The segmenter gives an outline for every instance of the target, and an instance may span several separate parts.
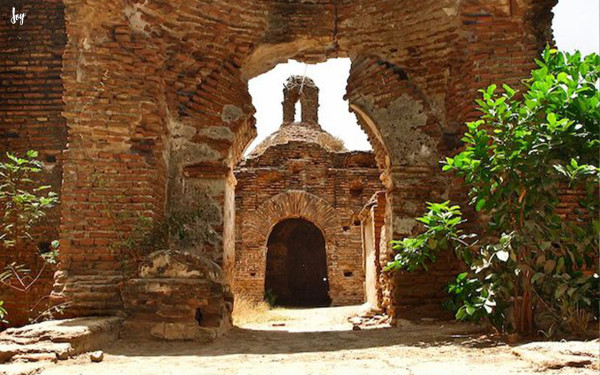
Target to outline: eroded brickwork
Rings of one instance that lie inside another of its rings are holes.
[[[387,240],[385,237],[385,231],[386,199],[384,191],[378,191],[358,214],[361,221],[362,233],[362,242],[365,276],[365,287],[366,301],[375,307],[382,306],[382,282],[384,282],[384,274],[382,271],[385,267],[387,263],[382,257],[387,251]]]
[[[546,41],[550,41],[551,9],[557,0],[426,0],[422,1],[322,0],[300,1],[101,0],[21,1],[29,14],[22,29],[0,20],[3,47],[0,61],[2,124],[0,149],[37,148],[56,159],[53,185],[62,189],[59,234],[62,250],[53,299],[71,301],[70,315],[115,313],[123,309],[118,290],[123,278],[122,263],[113,243],[127,236],[140,216],[158,217],[181,204],[181,197],[211,213],[201,225],[207,235],[194,248],[231,269],[233,232],[238,230],[232,223],[233,180],[231,172],[254,133],[253,107],[247,91],[247,80],[291,58],[310,63],[333,57],[348,57],[354,60],[346,97],[370,139],[387,188],[385,224],[386,238],[397,238],[420,230],[412,219],[423,211],[424,202],[450,198],[464,202],[464,193],[452,190],[451,179],[442,175],[436,162],[443,154],[455,152],[462,124],[476,115],[473,101],[479,88],[498,82],[518,83],[533,66],[533,60]],[[383,299],[388,312],[397,313],[423,296],[407,296],[430,282],[427,275],[422,283],[385,279]],[[449,269],[438,275],[436,282],[451,273]],[[434,302],[433,294],[422,298]]]
[[[0,19],[0,160],[5,161],[5,151],[23,155],[27,150],[37,150],[41,161],[46,164],[39,183],[50,185],[54,192],[60,193],[63,173],[63,150],[66,144],[66,120],[61,114],[63,107],[62,56],[66,41],[64,6],[61,2],[49,2],[38,12],[39,1],[21,1],[17,4],[0,0],[3,15]],[[0,271],[7,263],[16,262],[25,264],[35,272],[41,268],[42,262],[37,253],[39,247],[47,247],[50,242],[59,238],[60,208],[56,207],[33,229],[34,239],[25,249],[4,249],[0,243]],[[19,325],[28,322],[24,294],[1,287],[0,300],[5,300],[11,324]],[[49,267],[29,293],[30,307],[41,301],[38,307],[44,307],[52,284],[53,267]],[[23,25],[11,23],[12,6],[16,7],[18,12],[25,12],[27,21]]]
[[[283,220],[291,218],[303,218],[310,221],[324,233],[329,294],[332,305],[364,303],[364,282],[365,278],[359,212],[375,192],[383,188],[379,179],[380,172],[371,152],[346,152],[342,143],[320,128],[317,117],[318,99],[318,89],[310,78],[292,76],[284,87],[283,116],[284,121],[279,130],[262,142],[236,170],[236,237],[234,277],[234,291],[259,300],[264,298],[266,273],[267,243],[273,227]],[[295,104],[299,100],[301,104],[302,122],[294,122]],[[303,275],[288,275],[299,278]]]
[[[169,340],[190,340],[211,341],[228,329],[231,325],[231,317],[233,297],[223,277],[222,270],[218,265],[204,257],[198,257],[192,254],[170,251],[158,251],[153,253],[141,264],[137,277],[127,280],[122,291],[125,311],[130,317],[124,324],[124,330],[120,335],[134,337],[154,337]]]

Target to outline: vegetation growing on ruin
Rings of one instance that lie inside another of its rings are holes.
[[[182,208],[168,213],[165,217],[154,220],[144,216],[139,216],[136,223],[131,232],[123,236],[111,246],[118,251],[121,261],[125,267],[126,271],[132,271],[146,256],[155,251],[168,249],[175,250],[190,250],[201,247],[211,240],[210,235],[215,233],[207,222],[207,217],[217,215],[213,206],[200,204],[197,208]],[[117,225],[125,220],[118,217],[113,217],[113,220]]]
[[[0,210],[2,217],[0,224],[0,236],[1,246],[6,250],[16,253],[23,253],[30,249],[33,241],[32,228],[45,217],[48,211],[58,203],[58,198],[48,185],[41,185],[35,180],[43,168],[43,163],[37,159],[39,153],[31,150],[22,156],[10,153],[6,153],[6,161],[0,163]],[[19,264],[15,262],[8,263],[0,273],[0,282],[5,288],[9,288],[22,295],[30,320],[35,320],[46,315],[50,315],[57,310],[53,308],[49,310],[42,308],[42,300],[32,301],[29,294],[41,277],[47,265],[56,263],[59,245],[58,241],[51,241],[49,248],[37,248],[38,254],[43,260],[41,267],[34,269],[34,265]],[[7,313],[0,302],[0,320],[3,320]]]
[[[600,98],[598,87],[600,57],[595,54],[583,57],[578,53],[568,54],[547,48],[530,78],[524,81],[525,90],[522,95],[505,84],[500,92],[494,84],[483,90],[478,104],[483,114],[479,120],[467,124],[467,130],[463,138],[465,149],[453,158],[445,158],[443,169],[461,176],[469,189],[470,204],[482,214],[480,218],[488,227],[483,237],[464,232],[464,221],[459,207],[447,203],[429,204],[427,214],[417,219],[425,225],[425,232],[415,237],[392,242],[397,254],[395,260],[388,265],[387,270],[410,270],[427,269],[427,264],[435,261],[440,251],[451,249],[467,264],[469,271],[459,274],[447,288],[452,297],[449,305],[455,309],[457,320],[474,320],[488,318],[498,329],[529,333],[539,329],[549,336],[557,332],[586,335],[592,322],[597,324],[599,315],[598,266],[599,225],[598,212]],[[577,219],[570,219],[559,207],[562,197],[567,191],[579,197]]]

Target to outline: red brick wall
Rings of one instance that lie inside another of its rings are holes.
[[[23,153],[31,149],[39,152],[39,159],[45,163],[46,167],[40,175],[42,184],[49,184],[55,192],[60,193],[62,180],[63,150],[66,143],[66,120],[60,115],[63,110],[62,57],[66,41],[63,3],[59,1],[45,1],[41,4],[37,1],[1,2],[2,15],[0,22],[0,160],[5,161],[5,152]],[[40,269],[42,263],[37,254],[38,243],[58,240],[59,208],[54,208],[33,230],[35,238],[26,249],[7,250],[0,247],[0,268],[11,261],[25,264],[35,272]],[[0,287],[0,299],[5,299],[9,314],[7,318],[13,326],[27,322],[27,311],[23,293],[13,292],[4,287]],[[52,285],[53,270],[50,266],[30,293],[29,299],[32,305],[44,296],[48,295]],[[18,13],[26,13],[24,24],[11,24],[9,16],[14,5]],[[40,307],[47,305],[43,302]]]
[[[124,275],[124,264],[119,243],[125,240],[141,216],[158,217],[164,212],[166,191],[166,159],[164,154],[166,131],[165,87],[162,75],[163,51],[162,42],[134,29],[126,14],[115,12],[123,8],[112,3],[88,4],[68,2],[65,17],[69,39],[64,55],[62,79],[65,88],[63,113],[68,125],[68,148],[64,154],[60,236],[61,244],[60,271],[55,279],[54,302],[69,301],[68,315],[111,314],[123,309],[118,286]]]
[[[237,184],[236,191],[236,258],[234,291],[259,300],[263,299],[266,258],[266,238],[248,235],[253,215],[262,215],[259,209],[275,197],[290,191],[302,191],[322,199],[324,203],[315,203],[315,205],[325,204],[333,209],[337,220],[333,227],[324,229],[328,266],[328,275],[332,305],[358,304],[364,302],[364,276],[360,220],[358,215],[371,196],[382,187],[373,154],[364,152],[349,152],[335,153],[327,151],[317,144],[295,141],[272,146],[259,156],[245,161],[236,171]],[[306,206],[305,211],[316,211],[322,207]],[[288,217],[278,215],[273,220],[281,220]],[[267,222],[270,229],[279,222]],[[289,212],[290,217],[295,217],[296,212]],[[324,224],[316,222],[317,227]],[[257,237],[263,242],[257,243]]]

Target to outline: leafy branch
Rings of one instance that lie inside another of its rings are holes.
[[[54,207],[58,202],[57,194],[51,191],[48,185],[37,186],[36,177],[43,169],[43,163],[37,159],[38,152],[30,150],[22,157],[7,152],[5,162],[0,162],[0,210],[2,217],[0,224],[0,245],[5,249],[22,253],[33,239],[32,230],[33,226],[46,216],[47,211]],[[49,249],[38,249],[38,255],[44,260],[41,268],[36,272],[32,272],[29,267],[14,262],[6,265],[0,275],[0,284],[24,295],[24,302],[29,314],[38,306],[39,302],[31,306],[30,293],[32,289],[42,276],[48,264],[54,264],[58,255],[59,247],[59,241],[52,241]],[[0,308],[0,320],[4,320],[7,313],[1,303]]]
[[[469,266],[469,272],[460,274],[448,288],[453,300],[450,304],[458,319],[474,319],[489,318],[499,328],[532,333],[536,327],[553,333],[559,330],[584,334],[590,321],[598,322],[600,301],[597,255],[600,234],[598,188],[600,173],[598,156],[600,149],[600,96],[597,83],[600,77],[600,57],[594,53],[583,58],[580,53],[569,54],[547,48],[537,62],[538,67],[524,83],[525,90],[522,95],[505,84],[500,91],[495,84],[480,92],[482,96],[477,102],[482,115],[480,119],[469,123],[463,138],[465,149],[454,157],[447,157],[443,163],[443,170],[461,176],[469,190],[470,203],[476,211],[486,213],[487,232],[480,240],[468,242],[477,236],[464,234],[460,227],[464,223],[458,207],[448,203],[428,204],[429,211],[418,220],[425,224],[425,232],[415,237],[392,242],[397,255],[386,269],[414,271],[427,268],[427,263],[435,261],[439,252],[451,248]],[[579,198],[571,219],[559,210],[566,187],[577,192]],[[512,308],[513,321],[509,322],[505,312]]]

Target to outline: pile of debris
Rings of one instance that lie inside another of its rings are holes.
[[[349,317],[348,320],[353,326],[353,330],[359,330],[363,328],[370,328],[386,326],[390,326],[390,317],[384,313],[382,309],[373,306],[369,304],[365,304],[358,313],[357,315]]]

